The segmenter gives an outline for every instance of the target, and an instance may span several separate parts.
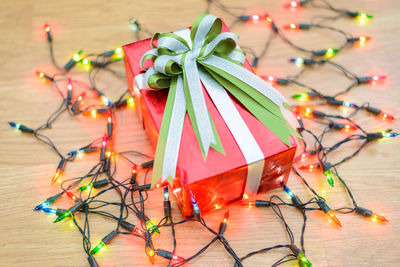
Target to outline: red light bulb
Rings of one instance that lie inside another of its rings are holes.
[[[108,123],[113,123],[112,116],[112,109],[108,109],[108,120],[107,118]]]
[[[291,30],[295,30],[299,29],[299,28],[298,24],[293,23],[289,23],[291,24],[284,26],[284,29]]]
[[[374,75],[373,77],[372,75],[372,80],[375,81],[383,80],[386,79],[386,76],[382,75]]]
[[[51,30],[50,25],[46,23],[45,22],[44,27],[45,32],[50,32]]]
[[[294,0],[290,2],[283,5],[285,7],[283,8],[292,9],[296,9],[301,6],[299,1],[296,1]]]
[[[75,201],[77,201],[78,197],[77,199],[77,196],[72,193],[68,191],[64,192],[66,193],[68,197]]]
[[[274,82],[275,80],[276,79],[272,76],[270,75],[266,77],[269,82]]]
[[[173,255],[172,259],[171,260],[170,265],[174,265],[176,264],[185,262],[187,260],[184,258],[179,256]]]
[[[107,144],[107,135],[104,135],[102,143],[102,148],[106,148]]]
[[[71,93],[72,89],[72,80],[70,79],[68,79],[68,83],[67,87],[68,91],[70,91]]]
[[[257,22],[260,20],[260,16],[256,14],[255,14],[251,16],[252,21]]]
[[[303,165],[298,168],[302,170],[306,170],[310,172],[311,172],[315,170],[320,168],[319,164],[311,164],[307,165]]]
[[[387,77],[383,75],[372,75],[374,76],[370,76],[369,86],[370,85],[375,85],[379,83],[383,83],[383,82]]]
[[[250,16],[250,21],[252,21],[254,23],[259,23],[260,21],[264,21],[271,22],[272,20],[268,14],[264,14],[262,15],[258,14],[254,14]]]
[[[227,223],[227,222],[229,218],[229,211],[227,211],[224,216],[223,223]]]
[[[273,82],[276,80],[274,76],[268,75],[261,75],[260,77],[264,80],[266,81]]]
[[[134,165],[132,169],[132,175],[137,174],[137,165]]]
[[[84,91],[82,94],[78,96],[77,101],[81,102],[79,103],[82,104],[84,99],[86,95],[86,94]]]
[[[303,161],[301,162],[305,161],[306,157],[310,155],[311,154],[307,151],[299,155],[294,158],[294,162]],[[297,119],[301,119],[300,117]]]
[[[44,77],[44,73],[39,71],[36,71],[36,74],[38,78],[43,78]]]
[[[388,120],[395,120],[394,116],[391,115],[387,113],[383,112],[382,111],[379,115],[380,118],[385,121]]]
[[[347,132],[350,131],[355,130],[358,128],[353,124],[345,124],[344,129],[343,127],[343,131]]]
[[[135,227],[133,231],[135,233],[138,235],[143,236],[141,237],[145,237],[144,232],[137,227]]]

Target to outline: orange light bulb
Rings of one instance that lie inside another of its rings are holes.
[[[362,46],[371,39],[371,37],[365,36],[360,36],[359,39],[359,44]]]
[[[387,222],[390,220],[387,220],[384,216],[378,215],[374,213],[371,216],[371,220],[374,222]]]
[[[341,223],[340,222],[336,216],[334,215],[332,210],[331,210],[326,213],[329,217],[337,226],[342,227]]]
[[[61,179],[62,171],[59,169],[57,169],[54,176],[53,177],[51,183],[53,184],[57,182],[57,183],[61,183]]]
[[[154,257],[155,253],[153,249],[150,247],[146,247],[146,251],[149,258],[149,260],[153,265],[154,263]]]

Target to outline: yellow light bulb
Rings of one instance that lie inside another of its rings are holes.
[[[97,111],[96,110],[92,110],[91,113],[91,115],[94,119],[97,115]]]

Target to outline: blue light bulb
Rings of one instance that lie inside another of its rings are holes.
[[[289,188],[285,185],[283,185],[283,188],[287,194],[291,197],[295,196],[294,195]]]
[[[383,135],[382,133],[383,137],[395,137],[399,135],[398,133],[383,133]]]
[[[43,209],[44,212],[56,215],[57,210],[53,208],[46,207],[44,208]]]
[[[8,122],[10,126],[14,128],[19,129],[20,126],[21,125],[13,122]]]
[[[41,210],[48,206],[49,206],[50,203],[47,201],[44,202],[38,205],[34,208],[34,211]]]
[[[169,200],[168,187],[166,186],[164,186],[164,200],[167,201]]]

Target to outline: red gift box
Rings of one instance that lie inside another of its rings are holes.
[[[177,165],[176,176],[173,180],[173,185],[170,192],[174,195],[184,216],[191,216],[193,207],[190,198],[190,190],[194,195],[202,213],[221,208],[225,205],[243,198],[246,183],[248,168],[246,161],[242,153],[227,126],[207,93],[203,88],[206,104],[215,125],[225,151],[225,156],[211,148],[204,162],[202,154],[188,115],[185,118]],[[246,109],[231,96],[234,104],[256,140],[264,156],[265,161],[258,192],[264,192],[281,186],[281,182],[286,182],[291,168],[296,149],[296,141],[290,136],[290,148],[285,144]],[[144,53],[151,49],[151,39],[147,39],[124,46],[125,64],[129,88],[136,101],[137,112],[143,123],[144,128],[155,146],[156,146],[169,90],[161,90],[157,91],[146,88],[139,89],[135,81],[135,77],[143,72],[139,65],[139,61]],[[244,64],[246,69],[253,71],[247,59]],[[229,32],[228,28],[223,23],[222,32]]]

